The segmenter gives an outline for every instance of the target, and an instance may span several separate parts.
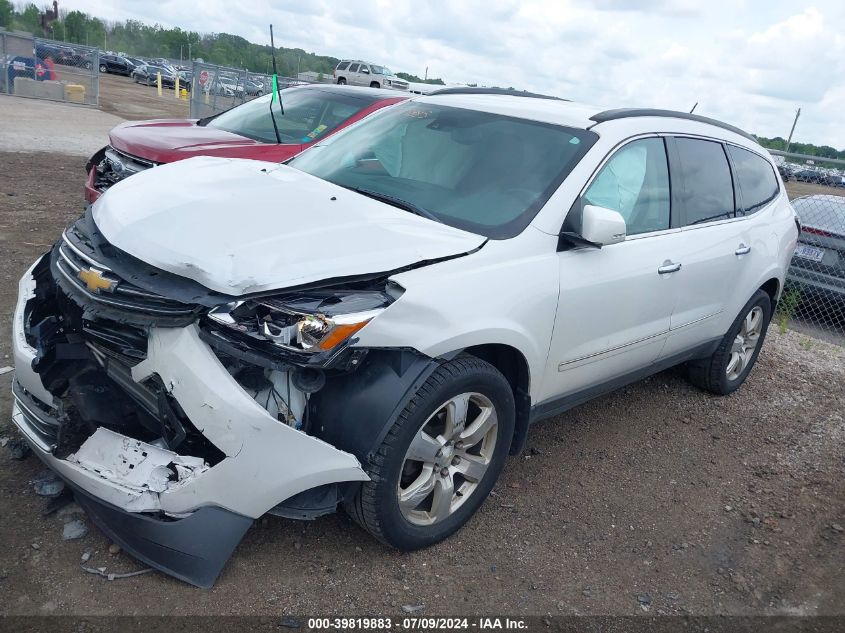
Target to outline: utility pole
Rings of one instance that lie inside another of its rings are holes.
[[[427,80],[428,70],[429,70],[428,67],[426,67],[424,77],[424,81]]]
[[[785,153],[789,153],[791,142],[796,125],[801,112],[801,108],[798,108],[795,116],[789,136],[786,144]]]
[[[192,51],[191,53],[192,42],[190,41],[188,41],[189,53],[189,62],[193,61],[192,60]]]

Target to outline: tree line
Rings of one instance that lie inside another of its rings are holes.
[[[40,17],[41,12],[34,3],[14,5],[7,0],[0,0],[0,26],[13,30],[27,31],[34,35],[71,43],[98,47],[105,51],[121,52],[131,56],[150,58],[184,59],[199,58],[208,63],[246,69],[252,72],[268,74],[272,72],[272,58],[269,45],[251,43],[242,37],[226,33],[200,33],[179,28],[166,28],[158,24],[152,25],[136,20],[109,22],[76,10],[70,11],[60,9],[58,19],[42,29]],[[339,60],[335,57],[308,52],[299,48],[286,48],[281,46],[276,49],[278,73],[284,76],[294,76],[299,72],[312,71],[326,75],[331,75]],[[427,83],[443,84],[441,79],[428,79]],[[401,74],[415,81],[424,81],[415,76]]]
[[[821,158],[845,159],[845,149],[839,150],[827,145],[818,146],[813,144],[792,141],[789,146],[789,151],[792,153],[804,154]],[[780,136],[772,138],[762,137],[756,137],[762,146],[768,149],[772,149],[782,151],[786,151],[786,140]]]

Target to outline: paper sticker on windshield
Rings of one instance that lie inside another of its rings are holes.
[[[307,142],[314,139],[324,131],[327,129],[327,125],[321,124],[311,131],[307,136],[303,138],[303,142]]]
[[[571,144],[575,145],[580,144],[580,139],[577,137],[572,137],[569,142]]]

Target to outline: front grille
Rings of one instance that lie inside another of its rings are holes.
[[[97,167],[95,185],[98,190],[103,191],[125,178],[155,166],[158,163],[127,154],[110,147],[105,152],[105,156]]]
[[[66,282],[70,284],[73,291],[80,294],[86,299],[116,310],[142,314],[157,318],[182,319],[191,318],[196,314],[197,306],[169,299],[159,294],[143,289],[120,278],[107,266],[87,255],[74,245],[65,232],[59,245],[56,266]],[[79,274],[93,274],[96,279],[90,284],[83,281]]]

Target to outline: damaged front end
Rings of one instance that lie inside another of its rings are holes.
[[[432,361],[413,351],[368,350],[354,347],[355,333],[403,292],[383,277],[333,286],[241,298],[216,293],[192,281],[151,267],[110,245],[99,232],[89,212],[22,278],[14,323],[15,371],[13,420],[42,460],[68,483],[95,522],[114,540],[146,563],[198,586],[210,587],[254,518],[269,513],[306,520],[334,510],[354,484],[368,479],[360,464],[401,407],[404,398],[432,366]],[[365,386],[373,405],[348,409],[344,400],[360,405]]]

